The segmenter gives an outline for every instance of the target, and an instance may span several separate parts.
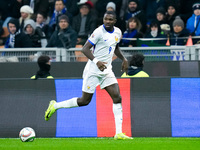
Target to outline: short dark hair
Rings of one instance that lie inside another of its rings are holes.
[[[113,11],[106,11],[105,14],[113,15],[115,18],[116,20],[116,13]]]
[[[47,15],[46,14],[42,12],[40,12],[36,13],[42,15],[45,20],[47,17]]]
[[[65,5],[64,1],[62,0],[55,0],[55,4],[57,1],[62,1],[63,5]]]
[[[49,63],[50,57],[45,55],[41,55],[38,59],[37,61],[38,65],[42,64],[46,64],[48,61]]]
[[[129,65],[131,66],[142,67],[143,67],[143,62],[145,58],[143,55],[144,54],[141,54],[137,53],[139,54],[134,54],[131,58]]]
[[[162,31],[161,30],[159,23],[157,20],[153,20],[150,24],[150,28],[155,27],[157,27],[158,28],[158,32]]]

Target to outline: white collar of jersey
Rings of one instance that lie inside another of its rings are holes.
[[[113,27],[113,31],[110,31],[106,30],[104,23],[103,26],[104,28],[107,32],[112,33],[114,32],[114,28]]]

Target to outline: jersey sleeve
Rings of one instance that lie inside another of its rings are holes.
[[[91,35],[88,40],[92,45],[95,45],[98,41],[101,36],[101,32],[100,32],[99,28],[95,29],[94,31]]]
[[[122,33],[120,29],[119,30],[119,38],[118,42],[119,44],[122,38]]]

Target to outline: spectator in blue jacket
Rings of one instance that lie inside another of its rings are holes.
[[[50,31],[51,33],[56,30],[58,29],[58,18],[62,15],[64,14],[65,15],[69,18],[69,22],[71,25],[72,21],[72,16],[68,11],[65,5],[63,0],[55,0],[55,6],[54,6],[55,8],[51,18],[49,24],[51,30]]]
[[[125,47],[130,47],[137,46],[137,41],[135,40],[123,39],[125,38],[142,38],[143,36],[143,35],[140,31],[141,27],[142,27],[141,23],[138,18],[134,17],[131,17],[128,21],[127,25],[127,29],[123,34],[123,38],[121,41],[120,46]]]
[[[194,12],[191,17],[187,20],[186,28],[189,30],[190,34],[197,36],[199,36],[200,34],[200,3],[195,3],[192,8],[193,8],[193,12]]]

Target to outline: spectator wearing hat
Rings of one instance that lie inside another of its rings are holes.
[[[123,33],[126,29],[126,24],[122,21],[118,15],[116,16],[117,22],[116,20],[115,26],[121,29],[121,30]],[[113,2],[108,2],[106,6],[106,11],[112,11],[116,12],[116,4]],[[103,17],[99,18],[98,19],[98,26],[99,26],[103,24]]]
[[[59,47],[68,48],[75,47],[77,38],[77,34],[72,28],[69,23],[69,20],[67,16],[66,15],[62,15],[58,18],[59,24],[59,29],[55,31],[54,32],[51,37],[47,45],[47,47]]]
[[[192,35],[194,35],[199,36],[200,34],[200,3],[195,3],[192,8],[193,8],[193,13],[192,15],[187,21],[186,27]]]
[[[106,7],[108,3],[108,2],[112,1],[111,2],[115,3],[116,7],[115,11],[117,16],[119,16],[119,14],[121,7],[123,1],[126,1],[124,0],[97,0],[97,2],[95,4],[95,10],[97,10],[98,19],[99,18],[103,18],[104,15],[106,11]],[[123,20],[123,17],[122,18]]]
[[[167,7],[166,22],[166,23],[170,25],[171,32],[172,30],[173,32],[173,22],[175,19],[175,18],[178,14],[177,10],[177,6],[173,3],[169,3]]]
[[[39,13],[39,12],[44,14],[46,16],[48,15],[49,5],[49,1],[47,0],[22,0],[22,5],[27,5],[31,7],[34,13],[33,12],[32,19],[35,20],[36,18],[37,13]]]
[[[200,36],[200,3],[194,3],[192,9],[193,7],[193,13],[192,15],[187,21],[186,27],[189,31],[191,35],[196,36]],[[193,39],[193,43],[195,44],[199,43],[198,44],[200,43],[200,39],[199,38],[197,39]]]
[[[9,35],[5,44],[5,48],[19,48],[32,47],[32,43],[29,37],[24,33],[19,31],[19,20],[17,19],[12,18],[8,23],[8,29],[10,34]]]
[[[21,17],[19,19],[20,26],[20,30],[23,31],[24,25],[25,20],[30,19],[33,13],[33,9],[29,6],[27,5],[25,5],[20,8]]]
[[[185,24],[189,18],[190,18],[193,13],[193,9],[192,7],[194,3],[199,3],[200,1],[198,0],[177,0],[179,3],[178,9],[179,15],[183,20]]]
[[[177,16],[174,21],[173,24],[173,30],[170,37],[170,44],[173,45],[185,45],[187,41],[187,38],[189,36],[189,31],[185,28],[183,20],[178,16]],[[186,37],[186,38],[179,38],[181,37]]]
[[[163,7],[159,7],[156,12],[156,20],[158,21],[159,25],[159,26],[163,24],[166,24],[166,12],[164,8]]]
[[[86,2],[77,4],[79,5],[79,7],[80,11],[78,15],[73,18],[72,28],[77,32],[78,36],[77,41],[77,45],[84,45],[91,33],[96,29],[97,25],[97,16],[91,12],[91,10],[93,7],[93,3],[89,1]]]
[[[30,19],[29,19],[25,21],[24,28],[24,33],[28,35],[29,36],[31,40],[33,45],[31,46],[36,47],[46,47],[47,43],[47,40],[45,39],[45,35],[42,31],[41,28],[36,28],[36,22],[34,20]]]
[[[137,17],[140,21],[142,26],[141,31],[143,33],[147,32],[146,31],[146,25],[147,21],[146,19],[146,15],[140,7],[139,5],[139,1],[137,0],[129,0],[128,5],[128,9],[125,14],[123,19],[127,24],[129,18],[130,19],[132,17]]]
[[[73,23],[72,22],[72,16],[68,11],[65,5],[63,0],[55,0],[55,4],[54,8],[55,8],[53,13],[49,22],[49,26],[51,30],[49,31],[52,33],[56,30],[58,29],[58,18],[62,15],[64,14],[65,15],[69,18],[69,24]]]

